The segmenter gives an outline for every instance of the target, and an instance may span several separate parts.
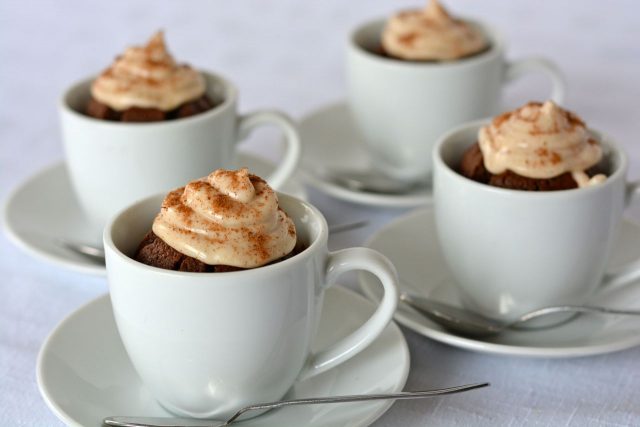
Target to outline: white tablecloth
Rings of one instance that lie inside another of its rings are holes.
[[[229,76],[240,88],[242,111],[269,106],[284,109],[296,117],[344,96],[343,57],[347,33],[359,22],[419,3],[375,0],[329,1],[274,0],[269,2],[208,0],[160,2],[148,0],[100,2],[43,0],[37,1],[3,0],[0,4],[0,199],[4,200],[13,187],[45,166],[62,158],[56,104],[63,89],[76,80],[100,71],[127,45],[145,40],[156,29],[165,28],[171,49],[178,58]],[[486,380],[493,382],[489,390],[444,399],[397,403],[374,425],[378,427],[426,425],[640,425],[640,348],[603,356],[564,360],[540,360],[475,354],[433,342],[404,329],[411,351],[412,367],[406,389],[417,389]],[[630,153],[632,179],[640,176],[640,3],[633,0],[610,2],[591,0],[557,2],[553,1],[450,0],[445,3],[456,10],[493,23],[508,39],[510,57],[544,54],[558,63],[568,76],[570,87],[566,105],[579,113],[588,123],[613,135]],[[107,290],[106,279],[73,273],[31,258],[14,248],[2,234],[0,242],[0,426],[60,425],[37,392],[34,368],[39,347],[52,328],[71,311]],[[374,222],[367,228],[333,237],[331,247],[338,248],[360,244],[381,225],[405,211],[359,207],[310,191],[311,201],[320,207],[332,223],[372,216]],[[505,108],[547,96],[548,84],[542,77],[532,76],[511,86],[505,93]],[[273,157],[277,137],[266,131],[249,141],[248,149]],[[354,278],[345,280],[355,289]],[[640,208],[631,213],[640,219]]]

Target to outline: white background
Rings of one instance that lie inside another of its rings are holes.
[[[163,1],[37,1],[1,0],[0,9],[0,201],[22,180],[62,157],[56,104],[61,93],[70,83],[102,70],[126,45],[143,42],[156,30],[164,27],[170,48],[178,59],[228,76],[240,89],[241,111],[264,107],[280,107],[296,117],[344,96],[343,56],[347,34],[357,23],[404,8],[418,6],[419,2],[381,0]],[[640,348],[609,355],[569,360],[537,360],[480,355],[444,346],[405,330],[411,351],[412,371],[406,389],[428,388],[489,379],[493,385],[490,390],[446,399],[397,403],[375,426],[452,425],[640,425]],[[492,23],[507,37],[510,58],[542,54],[557,62],[569,79],[567,104],[592,126],[610,134],[630,152],[631,178],[640,177],[640,3],[634,0],[598,1],[447,0],[445,4],[453,11]],[[35,362],[38,349],[49,331],[66,315],[85,302],[106,291],[106,280],[65,271],[31,258],[19,251],[0,235],[0,426],[59,425],[40,397],[35,382]],[[337,236],[330,244],[335,248],[359,244],[385,222],[404,212],[356,207],[311,191],[311,201],[320,207],[332,223],[373,216],[373,224],[365,229]],[[511,86],[505,93],[505,108],[511,108],[531,99],[542,99],[549,89],[544,79],[533,75]],[[272,158],[275,146],[275,136],[264,131],[250,141],[249,148]],[[640,218],[640,209],[633,210],[634,217]]]

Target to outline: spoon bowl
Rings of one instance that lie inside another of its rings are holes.
[[[352,170],[332,168],[324,170],[323,174],[327,180],[353,191],[397,195],[406,194],[416,190],[425,185],[425,182],[417,181],[403,181],[392,178],[380,172],[373,170]]]
[[[104,263],[105,261],[105,257],[104,248],[76,241],[69,240],[64,238],[57,238],[56,241],[59,245],[74,252],[85,256],[97,261]]]

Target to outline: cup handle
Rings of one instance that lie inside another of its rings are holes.
[[[255,127],[262,125],[274,125],[278,127],[282,130],[286,147],[284,157],[273,172],[266,179],[270,186],[277,190],[281,188],[286,181],[294,172],[299,162],[301,151],[301,147],[299,135],[296,125],[292,119],[285,114],[278,111],[270,110],[262,110],[253,112],[239,117],[238,122],[238,130],[239,140],[245,139]]]
[[[548,76],[552,83],[552,87],[550,99],[559,104],[563,104],[565,98],[566,88],[566,84],[564,76],[556,64],[544,58],[526,58],[506,64],[505,82],[509,82],[514,80],[529,72],[540,72]]]
[[[384,295],[373,315],[361,326],[349,335],[326,349],[311,356],[298,378],[299,380],[306,379],[326,371],[346,361],[364,349],[381,334],[391,319],[395,311],[398,299],[397,282],[397,272],[391,262],[379,252],[365,248],[351,248],[329,253],[325,275],[327,287],[333,285],[337,277],[348,271],[355,270],[365,270],[377,276],[381,282],[384,289]]]
[[[601,287],[605,292],[628,284],[640,278],[640,259],[636,259],[622,266],[611,272],[606,272],[603,278]],[[640,194],[640,181],[627,183],[625,193],[625,207],[629,205],[635,195]]]

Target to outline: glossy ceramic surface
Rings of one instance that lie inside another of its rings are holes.
[[[565,91],[563,77],[555,65],[542,58],[528,58],[509,63],[505,57],[505,44],[503,38],[489,26],[476,21],[469,21],[485,34],[490,44],[487,51],[460,60],[441,62],[416,62],[396,60],[373,53],[379,49],[381,32],[385,24],[384,19],[362,24],[352,33],[347,47],[346,72],[349,105],[359,129],[362,133],[375,167],[390,176],[405,180],[420,180],[429,178],[432,171],[431,152],[438,137],[451,128],[465,122],[491,116],[499,112],[500,97],[504,84],[529,72],[541,72],[550,77],[553,87],[550,97],[562,105]],[[538,93],[534,99],[542,97]]]
[[[312,186],[336,198],[354,203],[374,206],[403,208],[428,205],[432,203],[432,189],[426,185],[405,194],[383,194],[353,190],[333,182],[327,178],[325,170],[330,169],[340,169],[369,170],[372,166],[372,162],[364,144],[363,139],[353,120],[347,105],[343,101],[334,104],[326,105],[312,112],[301,119],[299,128],[303,147],[300,168],[303,178]]]
[[[465,306],[489,317],[508,321],[522,314],[545,306],[571,304],[582,305],[603,281],[616,283],[640,275],[640,266],[623,270],[622,275],[607,271],[607,262],[623,212],[638,184],[626,183],[628,163],[626,154],[607,136],[591,130],[591,134],[600,142],[603,152],[602,167],[606,169],[607,179],[602,183],[591,187],[561,191],[535,192],[513,190],[494,187],[465,178],[457,170],[466,149],[476,142],[479,129],[489,121],[482,121],[464,125],[444,135],[434,148],[434,207],[437,234],[444,257],[459,287]]]
[[[58,418],[69,426],[80,427],[99,427],[104,416],[120,414],[163,417],[172,416],[158,404],[138,377],[124,349],[116,328],[109,297],[105,295],[80,308],[60,323],[45,342],[38,357],[37,378],[40,391],[47,404]],[[403,390],[409,369],[409,352],[401,330],[391,322],[379,337],[366,349],[342,365],[315,377],[298,382],[287,392],[287,398],[364,393],[391,393]],[[371,424],[392,405],[389,401],[340,405],[301,406],[273,411],[241,424],[248,426],[362,427]],[[325,348],[330,344],[354,331],[376,309],[373,304],[355,293],[340,287],[333,287],[326,292],[318,333],[313,345],[316,350]]]
[[[392,318],[397,302],[397,276],[393,265],[379,253],[367,248],[350,248],[332,252],[327,250],[328,226],[322,214],[312,205],[284,194],[279,194],[279,205],[295,223],[297,242],[307,248],[290,258],[257,268],[221,273],[194,273],[166,270],[142,264],[132,258],[140,242],[151,227],[164,195],[142,200],[122,211],[111,220],[104,231],[104,246],[110,294],[117,326],[128,354],[142,380],[164,407],[180,416],[225,419],[246,405],[279,400],[295,381],[318,375],[339,365],[366,348],[381,333]],[[310,346],[317,328],[319,311],[324,293],[342,274],[354,270],[369,271],[377,276],[385,289],[384,296],[374,314],[357,330],[318,353],[312,351]]]
[[[580,316],[569,322],[553,328],[531,331],[509,331],[496,336],[480,338],[468,338],[455,335],[401,303],[394,318],[400,323],[429,338],[458,347],[480,352],[509,355],[535,357],[575,357],[613,352],[640,345],[640,319],[631,317],[602,316]],[[397,268],[400,276],[400,290],[410,292],[450,304],[461,306],[460,296],[437,240],[433,209],[421,209],[413,212],[389,224],[378,232],[367,242],[367,246],[375,249],[389,257]],[[609,268],[615,269],[640,256],[640,226],[624,219],[617,237],[614,241]],[[624,308],[640,308],[640,283],[637,281],[609,292],[598,292],[588,301],[596,305]],[[361,286],[366,295],[374,300],[379,299],[379,284],[370,276],[363,273],[360,277]]]
[[[300,144],[295,123],[283,113],[267,110],[241,115],[237,112],[238,92],[231,82],[218,75],[204,72],[208,97],[221,103],[214,108],[187,118],[151,123],[127,123],[98,120],[80,113],[89,100],[91,78],[71,87],[63,96],[59,106],[63,141],[70,177],[79,202],[88,218],[98,227],[102,227],[112,215],[138,199],[179,187],[192,180],[204,176],[218,168],[231,166],[238,144],[257,126],[274,125],[282,131],[287,149],[273,174],[264,177],[278,190],[295,170],[299,160]]]

